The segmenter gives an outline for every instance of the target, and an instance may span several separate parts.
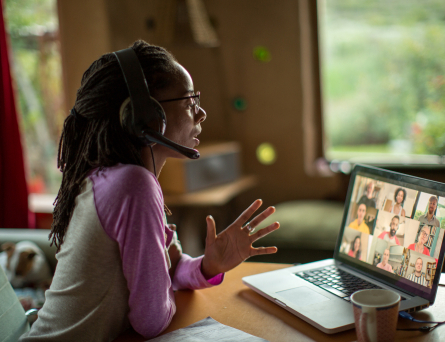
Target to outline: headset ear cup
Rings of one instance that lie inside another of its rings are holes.
[[[129,96],[122,104],[119,111],[120,123],[123,129],[134,138],[140,139],[142,143],[147,143],[147,137],[150,131],[156,132],[162,135],[165,133],[166,123],[166,118],[164,110],[158,101],[152,97],[150,97],[150,101],[151,109],[148,114],[142,115],[139,113],[133,113],[133,108],[131,100]],[[145,135],[141,133],[145,131]]]
[[[150,118],[150,123],[149,125],[146,121],[145,123],[146,125],[155,131],[161,133],[159,134],[164,135],[166,127],[167,121],[165,113],[163,108],[159,102],[157,100],[150,96],[152,106],[153,110],[153,118]]]

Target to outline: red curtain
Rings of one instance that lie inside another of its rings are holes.
[[[26,182],[22,148],[18,124],[8,56],[8,50],[7,38],[3,13],[3,5],[0,0],[0,60],[1,64],[0,73],[0,228],[28,228],[28,194]]]

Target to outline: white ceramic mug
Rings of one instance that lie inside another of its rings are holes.
[[[400,300],[400,295],[393,291],[380,289],[370,289],[368,290],[361,290],[354,293],[351,297],[351,301],[353,305],[354,315],[356,328],[357,338],[359,342],[373,342],[394,341],[397,323]]]

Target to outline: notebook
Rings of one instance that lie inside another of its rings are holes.
[[[333,258],[265,273],[244,277],[242,282],[255,291],[324,332],[330,334],[354,328],[354,320],[350,296],[359,289],[372,288],[390,289],[400,294],[402,298],[400,310],[411,312],[426,308],[434,303],[444,259],[445,203],[445,184],[364,165],[356,165],[352,171],[341,225]]]

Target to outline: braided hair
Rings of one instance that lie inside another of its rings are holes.
[[[142,146],[121,127],[119,115],[120,107],[129,94],[125,81],[116,56],[111,52],[103,55],[90,66],[83,75],[72,112],[65,120],[59,144],[57,166],[63,174],[62,182],[55,201],[54,217],[49,238],[59,251],[64,239],[75,205],[75,198],[80,192],[81,185],[87,174],[93,169],[113,166],[119,163],[144,166],[141,154]],[[131,48],[136,52],[149,88],[151,95],[155,96],[161,90],[170,86],[175,79],[178,71],[175,65],[176,60],[173,55],[161,47],[151,45],[142,40],[137,40]]]

